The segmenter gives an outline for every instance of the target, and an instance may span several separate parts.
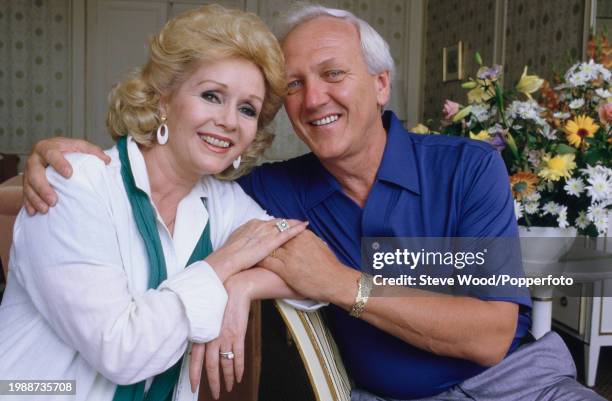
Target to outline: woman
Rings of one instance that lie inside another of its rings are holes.
[[[76,395],[70,400],[142,400],[145,393],[148,399],[194,399],[184,356],[189,342],[205,343],[218,337],[228,296],[223,284],[231,277],[249,268],[306,227],[305,222],[272,220],[234,183],[220,181],[212,176],[232,177],[249,169],[272,139],[263,130],[279,109],[285,88],[282,53],[274,37],[256,15],[209,5],[181,15],[171,21],[151,41],[149,62],[111,92],[108,119],[109,131],[119,144],[106,152],[111,160],[109,166],[92,156],[74,154],[69,157],[75,172],[68,181],[49,169],[48,177],[62,200],[47,214],[30,217],[22,210],[16,222],[7,289],[0,310],[0,379],[76,380]],[[272,274],[271,285],[277,285],[271,295],[291,295],[280,279]],[[220,349],[220,357],[231,358],[233,349]]]

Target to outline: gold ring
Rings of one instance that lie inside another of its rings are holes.
[[[270,254],[270,256],[276,258],[276,253],[277,249],[274,249]]]

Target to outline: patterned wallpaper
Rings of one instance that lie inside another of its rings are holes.
[[[582,56],[582,48],[584,17],[584,0],[540,0],[536,1],[526,0],[509,0],[507,14],[508,21],[506,33],[506,58],[505,72],[506,83],[513,84],[520,78],[525,65],[533,72],[542,77],[550,79],[553,75],[553,71],[563,72]]]
[[[460,81],[442,82],[442,57],[443,47],[451,45],[460,40],[464,43],[464,66],[467,74],[471,74],[474,70],[474,52],[479,51],[484,60],[491,60],[493,56],[495,4],[495,0],[429,0],[427,7],[427,20],[425,52],[424,121],[431,119],[435,122],[429,126],[437,129],[444,100],[448,98],[455,99],[460,102],[465,102],[465,92],[460,86]]]
[[[69,124],[69,60],[70,54],[69,31],[69,0],[14,0],[0,2],[0,142],[1,146],[0,151],[10,153],[27,153],[35,141],[51,134],[55,135],[67,132]]]
[[[529,71],[544,77],[551,77],[553,70],[563,70],[581,56],[584,18],[584,0],[507,0],[507,17],[505,37],[505,84],[514,84],[521,74],[525,65],[529,65]],[[432,128],[438,128],[442,104],[448,98],[465,103],[465,90],[461,90],[459,82],[442,83],[442,48],[459,40],[465,41],[467,50],[465,58],[467,75],[475,75],[476,69],[473,54],[479,50],[485,63],[492,63],[495,35],[495,0],[468,0],[464,1],[450,0],[429,0],[427,14],[425,91],[424,96],[424,120],[433,119]]]
[[[607,32],[609,40],[612,33],[612,0],[597,0],[597,11],[596,28],[598,33],[603,32]]]

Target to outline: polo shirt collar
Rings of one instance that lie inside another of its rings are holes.
[[[326,170],[314,154],[310,153],[307,157],[311,158],[312,171],[308,172],[308,189],[306,193],[305,205],[307,209],[311,209],[330,196],[334,193],[342,190],[340,185],[333,175]]]
[[[420,195],[420,183],[414,151],[414,144],[408,132],[393,112],[385,111],[382,117],[384,127],[388,134],[382,161],[377,174],[377,179],[391,183]],[[313,170],[309,174],[309,182],[305,206],[309,209],[315,206],[337,191],[342,191],[340,184],[322,165],[315,154],[311,153],[307,156],[311,158]]]
[[[409,132],[404,129],[401,122],[392,111],[385,111],[383,115],[383,124],[387,132],[387,140],[381,164],[377,175],[377,179],[391,183],[420,195],[420,182],[415,155],[414,143]]]

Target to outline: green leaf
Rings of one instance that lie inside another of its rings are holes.
[[[563,154],[568,154],[573,153],[574,155],[577,151],[577,149],[573,147],[569,146],[565,144],[559,144],[556,146],[555,153],[562,155]]]
[[[597,162],[603,159],[604,155],[604,153],[597,149],[592,149],[588,151],[587,151],[584,159],[587,164],[595,165]]]
[[[520,155],[519,157],[517,146],[512,135],[508,132],[505,137],[506,143],[509,149],[511,150],[512,154],[516,160],[520,160]]]
[[[477,63],[481,66],[483,65],[482,57],[481,56],[479,52],[476,52],[475,55],[475,59]]]

